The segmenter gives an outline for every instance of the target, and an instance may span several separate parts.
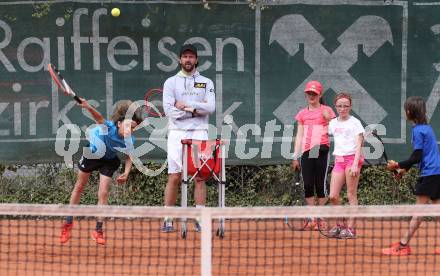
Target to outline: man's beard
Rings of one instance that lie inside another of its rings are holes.
[[[195,65],[193,64],[185,64],[187,65],[182,65],[181,67],[185,72],[189,72],[188,73],[193,71],[195,67]],[[185,66],[190,65],[192,66],[188,69],[187,68],[187,67]]]

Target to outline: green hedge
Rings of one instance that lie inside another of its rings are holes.
[[[249,166],[232,166],[227,168],[226,206],[287,206],[301,203],[302,199],[300,186],[293,185],[293,174],[288,165],[278,165],[261,167]],[[17,176],[5,176],[4,170],[15,171],[20,170],[20,166],[0,166],[0,203],[16,203],[67,204],[76,178],[75,170],[60,167],[52,164],[36,166],[29,174]],[[360,181],[358,195],[360,204],[388,204],[413,203],[415,199],[407,184],[416,182],[417,170],[413,169],[399,182],[395,181],[389,172],[385,170],[383,166],[371,166],[363,168]],[[115,205],[138,205],[159,206],[163,204],[163,196],[167,178],[166,172],[156,177],[147,177],[133,168],[128,183],[121,185],[114,184],[111,189],[110,204]],[[98,175],[94,172],[81,198],[81,204],[96,204],[97,198]],[[209,206],[217,206],[217,185],[210,181],[208,185],[208,200]],[[192,197],[193,184],[189,186],[189,204],[193,204]],[[155,164],[149,164],[150,168]]]

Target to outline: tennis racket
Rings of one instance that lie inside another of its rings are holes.
[[[383,148],[383,152],[381,157],[379,158],[384,161],[379,163],[382,164],[387,165],[390,161],[394,161],[393,160],[389,160],[386,151],[384,143],[378,134],[376,130],[374,130],[369,133],[370,134],[373,136],[382,144]],[[405,169],[397,169],[392,171],[390,172],[392,172],[395,179],[397,180],[401,178],[402,176],[406,171]],[[366,158],[365,160],[370,166],[371,164],[371,162],[370,164]]]
[[[48,65],[48,71],[52,79],[57,85],[60,90],[67,96],[70,96],[74,98],[77,102],[81,104],[82,102],[81,100],[75,93],[68,84],[61,74],[57,69],[55,65],[54,65],[50,63]]]
[[[293,173],[293,180],[291,194],[296,198],[293,202],[293,206],[305,206],[306,204],[304,196],[304,186],[301,177],[301,171],[296,169]],[[312,224],[312,218],[290,218],[286,216],[284,220],[284,224],[289,228],[295,231],[309,231],[309,228]],[[300,195],[300,198],[297,196]]]
[[[163,107],[163,96],[162,89],[156,88],[154,88],[146,92],[144,99],[145,101],[145,107],[147,115],[153,117],[164,117],[165,113]]]
[[[382,140],[378,134],[377,136],[377,132],[378,131],[374,130],[371,132],[371,136],[372,135],[375,137],[382,143],[383,147],[383,153],[381,157],[385,162],[385,165],[387,165],[390,161],[394,161],[393,160],[389,160],[386,151],[385,146]],[[392,171],[394,178],[394,179],[400,183],[400,181],[404,173],[406,173],[406,170],[404,169],[397,169]],[[407,182],[408,187],[409,187],[413,194],[415,194],[415,189],[413,185],[411,183]],[[369,162],[365,159],[368,164]]]
[[[347,223],[346,218],[342,217],[334,219],[330,218],[317,218],[315,223],[318,227],[318,230],[321,235],[327,238],[339,238],[336,236],[332,236],[331,229],[332,231],[332,225],[336,220],[341,227],[346,227]],[[334,164],[329,164],[328,170],[327,181],[329,182],[325,183],[330,191],[330,182],[332,171],[334,167]],[[327,202],[328,206],[329,202]]]

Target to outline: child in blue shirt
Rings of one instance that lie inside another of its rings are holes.
[[[126,140],[129,146],[134,145],[134,139],[131,134],[136,126],[142,122],[142,116],[138,108],[131,118],[125,118],[126,114],[132,102],[127,100],[118,103],[113,112],[111,120],[107,120],[93,107],[85,100],[81,99],[82,103],[78,105],[88,111],[99,125],[91,129],[89,133],[89,155],[82,157],[79,162],[79,170],[76,182],[70,198],[70,204],[74,205],[79,203],[82,192],[90,176],[93,171],[99,171],[98,205],[107,205],[108,202],[109,190],[114,172],[120,167],[120,161],[117,155],[117,148],[127,148]],[[70,238],[73,225],[73,216],[68,216],[62,230],[60,239],[61,243],[66,243]],[[102,218],[97,218],[96,228],[92,233],[92,239],[101,245],[105,244],[103,232],[103,222]],[[126,182],[133,162],[127,154],[125,162],[125,168],[123,173],[116,178],[117,184],[122,184]]]
[[[414,125],[412,129],[412,139],[413,151],[409,159],[400,162],[390,161],[387,165],[388,169],[394,171],[398,169],[409,170],[413,164],[419,164],[420,175],[415,188],[416,204],[427,204],[431,199],[434,204],[440,204],[440,157],[435,135],[431,126],[428,124],[426,116],[426,104],[422,98],[414,96],[407,99],[404,105],[404,108],[407,120],[411,121]],[[410,222],[409,227],[406,233],[399,242],[394,243],[390,248],[383,248],[382,253],[386,255],[402,256],[411,254],[411,249],[408,244],[421,223],[421,217],[413,217]],[[435,253],[440,255],[440,249],[436,249]]]

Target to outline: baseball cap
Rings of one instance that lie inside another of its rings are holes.
[[[178,56],[182,56],[184,52],[189,51],[190,51],[196,55],[196,57],[198,56],[197,52],[197,48],[194,45],[190,44],[186,44],[182,45],[182,46],[180,50],[180,55]]]
[[[306,84],[304,92],[311,92],[315,93],[319,95],[321,95],[323,91],[322,84],[320,82],[313,80],[314,81],[310,81]]]

